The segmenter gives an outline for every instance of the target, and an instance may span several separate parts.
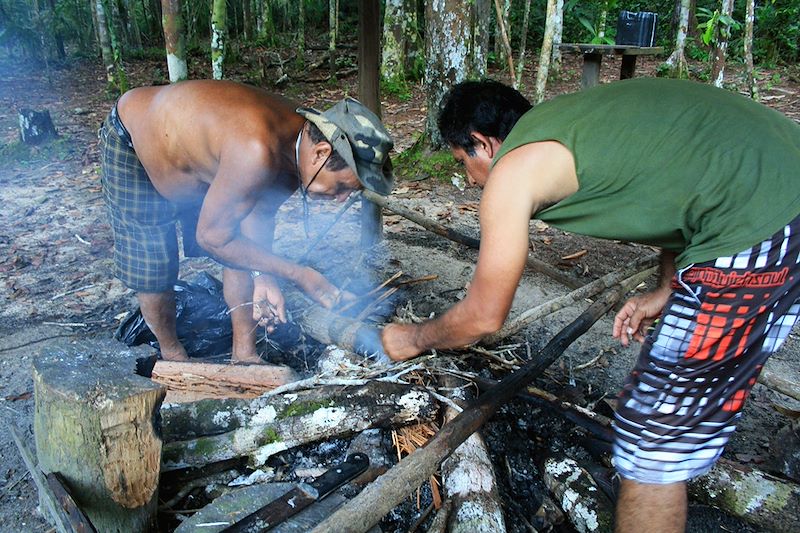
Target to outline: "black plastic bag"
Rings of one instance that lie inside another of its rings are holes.
[[[222,292],[222,283],[208,273],[202,272],[194,282],[190,283],[178,280],[174,286],[176,301],[176,327],[178,337],[190,357],[208,357],[232,352],[232,324]],[[141,311],[138,307],[120,324],[113,337],[129,346],[133,346],[146,343],[159,350],[158,343],[142,317]]]

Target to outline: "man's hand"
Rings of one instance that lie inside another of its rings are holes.
[[[412,324],[395,324],[386,325],[382,332],[381,336],[384,352],[393,360],[400,361],[412,358],[418,355],[422,352],[414,343],[415,335],[419,326]]]
[[[352,293],[338,289],[335,285],[331,284],[324,276],[312,268],[303,267],[299,277],[296,281],[297,285],[311,298],[326,308],[329,309],[342,302],[354,299],[355,297]]]
[[[285,301],[281,291],[276,281],[272,276],[261,274],[255,278],[254,282],[253,301],[253,319],[261,325],[266,327],[270,334],[278,323],[286,323],[285,305]]]
[[[671,293],[669,288],[660,288],[654,291],[629,299],[615,317],[612,333],[613,337],[619,339],[623,346],[628,346],[630,337],[638,342],[643,342],[647,330],[661,313]]]

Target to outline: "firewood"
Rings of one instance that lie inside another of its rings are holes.
[[[528,310],[510,320],[496,333],[482,339],[481,344],[488,346],[497,344],[537,320],[565,307],[595,296],[606,289],[636,275],[637,284],[645,279],[655,272],[658,259],[654,254],[637,260],[623,269],[608,274],[586,285],[567,294]]]
[[[613,505],[603,493],[597,487],[590,474],[571,458],[560,458],[548,457],[544,463],[543,481],[548,488],[555,496],[574,528],[580,533],[599,532],[613,532]]]
[[[256,399],[248,410],[253,413],[249,418],[241,413],[232,416],[226,408],[231,403],[225,402],[220,412],[206,411],[207,417],[220,421],[246,418],[243,425],[221,434],[171,442],[164,445],[162,468],[166,471],[193,466],[198,466],[235,457],[249,456],[256,467],[260,466],[272,455],[296,446],[324,439],[345,437],[372,427],[391,427],[431,419],[435,416],[438,405],[426,390],[416,386],[375,381],[371,381],[364,385],[346,388],[338,387],[321,387],[309,390],[278,395],[266,399]],[[214,405],[207,400],[204,408]],[[172,436],[176,431],[166,430]],[[176,420],[174,413],[169,420]]]
[[[240,365],[191,362],[181,362],[160,360],[153,367],[151,379],[167,387],[167,396],[164,403],[176,403],[199,400],[206,398],[254,398],[281,385],[298,380],[298,374],[290,367],[274,365]]]
[[[130,348],[109,339],[50,345],[33,362],[33,373],[35,404],[34,430],[39,468],[46,474],[58,472],[78,505],[98,531],[120,531],[139,532],[152,530],[155,524],[161,450],[161,440],[157,432],[157,417],[165,392],[164,387],[135,373],[138,358],[150,353],[148,348]]]
[[[484,441],[479,432],[474,432],[442,463],[442,478],[446,495],[452,501],[453,509],[449,523],[449,533],[494,532],[501,533],[506,531],[502,507],[500,502],[496,479],[489,454]],[[459,415],[454,409],[447,407],[445,413],[445,419],[449,421]],[[445,386],[451,389],[459,385],[454,377],[448,376],[445,380]],[[454,395],[450,398],[460,404],[467,403]]]
[[[378,194],[365,189],[362,193],[363,197],[389,211],[405,218],[436,234],[458,243],[477,249],[480,245],[480,239],[463,234],[402,206]],[[573,289],[580,287],[582,283],[552,266],[529,255],[527,259],[528,268],[545,275]]]
[[[439,464],[494,414],[501,405],[508,401],[558,359],[567,347],[585,332],[632,287],[625,285],[616,287],[600,298],[575,320],[562,330],[527,364],[507,377],[498,385],[483,395],[444,427],[427,445],[408,456],[314,529],[313,533],[365,532],[404,499],[436,470]]]
[[[800,485],[782,480],[750,467],[720,459],[709,472],[689,482],[689,494],[696,500],[717,507],[754,525],[761,529],[773,531],[800,531]]]

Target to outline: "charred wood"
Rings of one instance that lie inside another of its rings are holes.
[[[571,458],[550,458],[545,459],[544,466],[543,479],[548,488],[555,496],[573,526],[579,533],[600,532],[613,532],[613,506],[611,502],[598,488],[590,474]]]

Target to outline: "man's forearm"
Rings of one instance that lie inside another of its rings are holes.
[[[498,326],[496,321],[487,320],[487,316],[475,312],[470,309],[470,303],[464,300],[452,308],[438,319],[430,320],[416,326],[414,334],[414,342],[419,350],[459,348],[473,344],[485,336],[495,332],[502,324],[501,320]]]

